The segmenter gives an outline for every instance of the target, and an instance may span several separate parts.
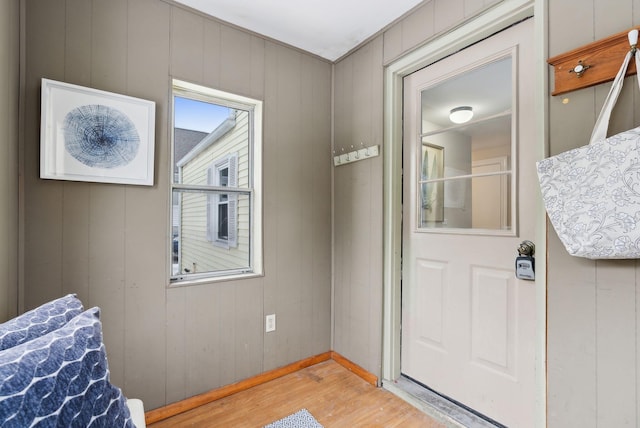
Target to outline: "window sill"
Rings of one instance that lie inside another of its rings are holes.
[[[181,279],[171,279],[168,285],[168,288],[175,288],[211,284],[222,282],[236,281],[261,277],[265,277],[263,272],[246,272],[248,273],[243,273],[223,275],[217,277],[213,276],[203,278]]]

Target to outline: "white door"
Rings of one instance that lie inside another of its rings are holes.
[[[401,370],[403,374],[507,426],[524,428],[534,425],[535,397],[535,282],[515,278],[515,260],[520,242],[533,239],[535,216],[533,192],[536,188],[534,141],[533,58],[533,20],[529,19],[408,76],[404,80],[402,331]],[[474,115],[469,122],[454,125],[449,118],[450,111],[459,107],[470,107]]]

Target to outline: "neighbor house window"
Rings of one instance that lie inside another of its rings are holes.
[[[262,102],[185,82],[173,80],[173,126],[171,176],[172,205],[171,212],[171,282],[177,284],[195,281],[206,281],[262,274],[261,235],[261,136]]]
[[[218,193],[208,195],[207,212],[207,237],[209,241],[226,248],[237,246],[237,235],[238,230],[237,217],[237,194]],[[208,184],[213,186],[224,187],[237,187],[237,181],[238,159],[237,152],[226,156],[214,162],[208,169]]]

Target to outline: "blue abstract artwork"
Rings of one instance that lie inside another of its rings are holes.
[[[140,145],[140,138],[135,125],[129,117],[117,109],[99,104],[91,104],[78,106],[65,115],[63,127],[65,150],[78,161],[89,167],[110,169],[128,165],[137,156]]]
[[[148,100],[47,79],[43,77],[41,95],[40,178],[47,179],[140,185],[152,186],[154,181],[155,102]]]

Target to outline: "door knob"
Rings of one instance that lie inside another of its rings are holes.
[[[535,253],[535,245],[532,241],[526,240],[521,242],[517,250],[520,256],[533,256]]]

